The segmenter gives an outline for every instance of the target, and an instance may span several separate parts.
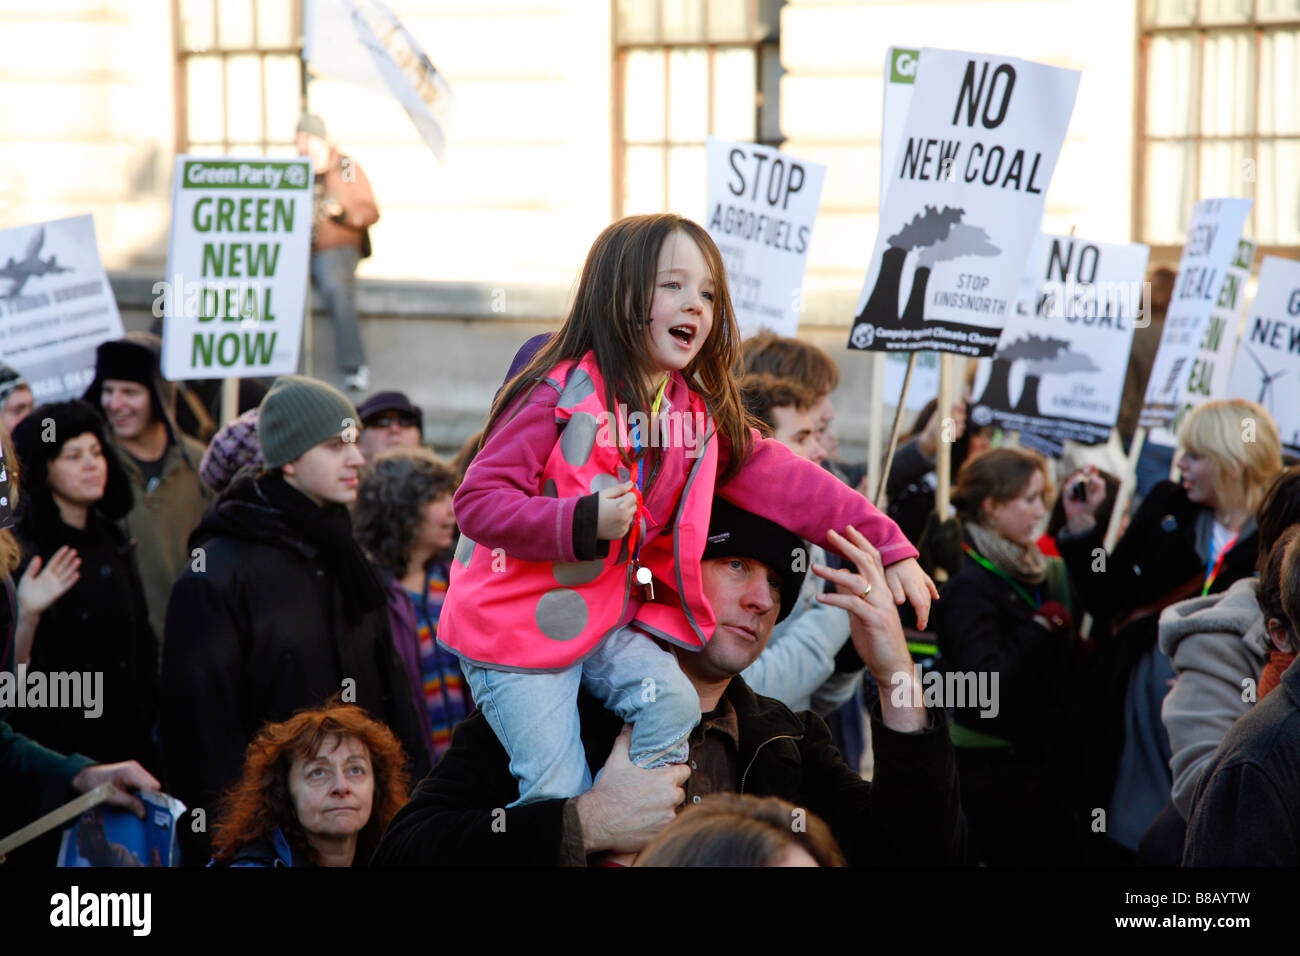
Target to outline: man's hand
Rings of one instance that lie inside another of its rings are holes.
[[[894,563],[884,570],[884,578],[896,605],[909,601],[915,612],[918,630],[925,630],[928,624],[931,601],[939,599],[939,592],[933,581],[922,569],[916,559],[910,558]],[[858,534],[858,538],[865,542],[865,538]],[[875,550],[868,542],[868,546]]]
[[[637,512],[636,497],[632,490],[634,482],[626,481],[600,491],[598,502],[597,537],[601,540],[617,541],[627,535]]]
[[[44,567],[40,556],[34,556],[16,588],[20,613],[40,615],[73,586],[78,579],[81,560],[77,552],[68,545],[58,548]]]
[[[850,614],[850,634],[855,649],[882,690],[882,719],[886,726],[901,732],[920,730],[927,726],[928,717],[923,706],[893,707],[887,689],[896,686],[896,675],[903,674],[910,682],[913,678],[912,663],[897,610],[887,592],[886,578],[878,551],[855,529],[849,526],[847,539],[831,529],[826,536],[836,551],[855,566],[856,572],[814,564],[811,568],[816,575],[836,585],[836,593],[816,596],[822,603],[843,608]],[[917,699],[909,692],[907,700]]]
[[[137,790],[160,791],[162,785],[137,762],[133,760],[119,763],[94,765],[83,768],[72,780],[72,787],[83,794],[105,783],[112,783],[116,791],[108,798],[107,803],[130,811],[143,820],[146,816],[146,810],[143,803],[127,791]]]
[[[684,763],[645,771],[630,762],[631,726],[626,724],[615,742],[598,780],[592,788],[577,798],[576,804],[583,831],[584,849],[588,854],[601,851],[638,852],[674,817],[675,810],[685,799],[684,783],[690,777],[690,770]]]

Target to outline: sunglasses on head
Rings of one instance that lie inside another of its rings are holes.
[[[379,415],[371,419],[366,423],[369,427],[381,429],[385,429],[395,424],[405,428],[417,427],[418,422],[415,416],[402,413],[389,413]]]

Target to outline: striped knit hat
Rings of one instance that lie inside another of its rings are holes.
[[[277,378],[259,406],[258,437],[265,466],[273,470],[295,460],[317,445],[329,439],[343,435],[349,428],[355,436],[359,423],[359,416],[350,400],[335,388],[322,381],[298,375],[286,375]]]

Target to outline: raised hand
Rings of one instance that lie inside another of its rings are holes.
[[[927,725],[928,717],[923,707],[894,707],[887,699],[887,690],[895,685],[900,673],[907,682],[914,680],[911,660],[900,620],[889,589],[878,551],[856,529],[848,527],[847,538],[830,529],[827,535],[828,542],[856,568],[856,572],[845,569],[834,569],[818,564],[812,566],[814,573],[835,585],[836,593],[817,595],[820,602],[845,609],[850,614],[850,634],[855,648],[882,690],[882,718],[887,726],[905,732],[921,729]]]
[[[69,546],[62,546],[52,556],[45,566],[39,556],[34,557],[20,580],[17,590],[17,595],[20,613],[40,615],[76,584],[78,579],[81,560],[77,552]]]

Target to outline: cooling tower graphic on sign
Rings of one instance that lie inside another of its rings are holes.
[[[923,212],[917,214],[897,233],[889,237],[875,284],[861,312],[855,319],[851,340],[857,347],[867,347],[874,338],[876,328],[921,329],[924,324],[924,305],[927,286],[933,264],[965,256],[996,256],[1002,251],[991,242],[984,228],[962,223],[965,211],[959,208],[926,206]],[[910,294],[900,315],[899,302],[905,261],[911,252],[917,253]]]
[[[1086,354],[1070,351],[1068,340],[1030,335],[1009,344],[997,352],[993,359],[990,377],[983,391],[974,404],[973,420],[984,425],[990,419],[989,410],[1007,410],[1017,415],[1040,416],[1039,389],[1044,376],[1080,373],[1092,373],[1101,371]],[[1018,399],[1013,406],[1011,398],[1011,372],[1016,362],[1024,362],[1024,382]]]

